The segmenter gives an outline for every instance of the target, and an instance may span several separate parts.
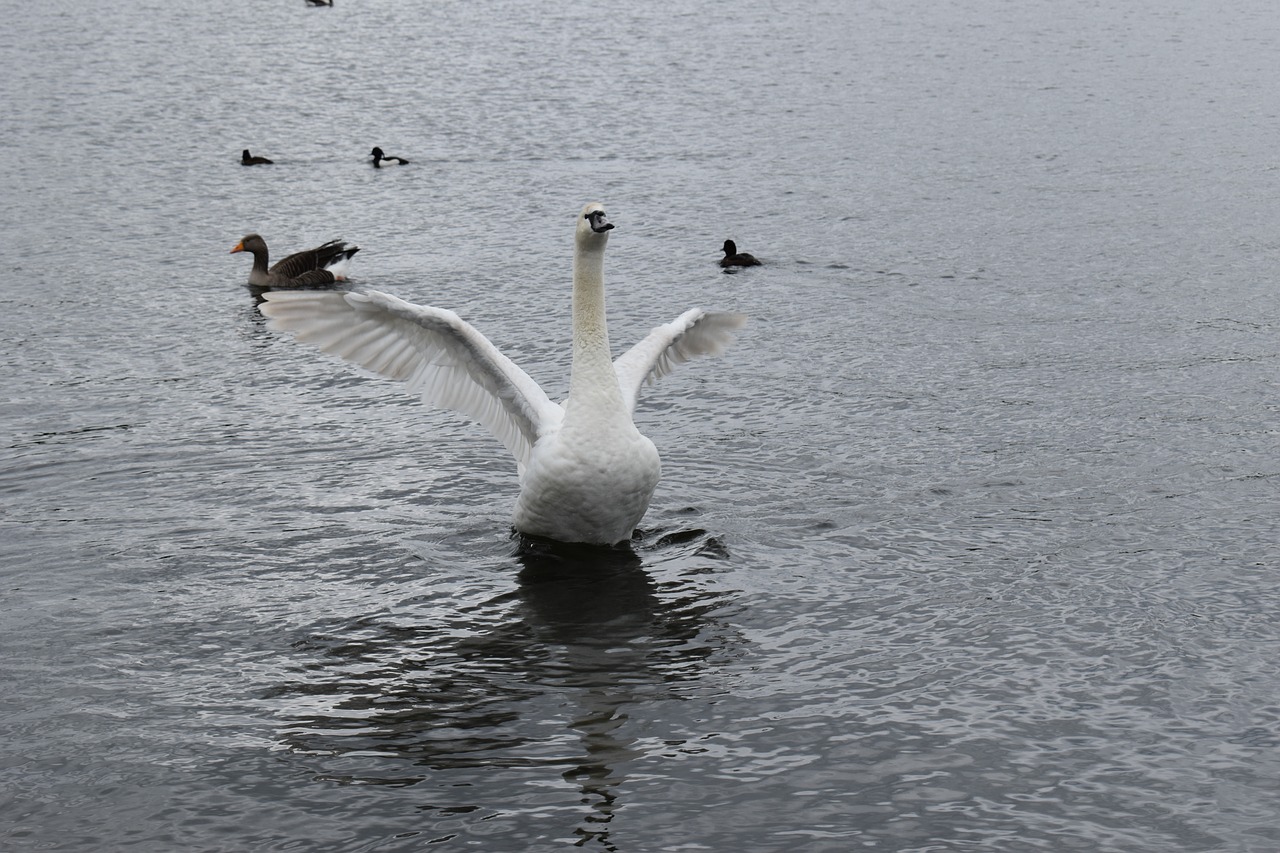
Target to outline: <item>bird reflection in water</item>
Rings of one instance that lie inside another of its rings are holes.
[[[580,762],[563,773],[563,778],[579,787],[583,803],[593,810],[574,831],[579,845],[593,842],[607,850],[616,849],[609,841],[609,826],[615,811],[618,786],[624,781],[623,767],[643,754],[632,747],[636,740],[622,731],[629,716],[622,710],[632,699],[628,682],[642,684],[662,676],[651,672],[644,641],[660,630],[661,603],[654,582],[632,549],[581,548],[521,537],[518,558],[522,565],[518,592],[523,620],[542,641],[562,647],[563,684],[582,689],[577,703],[581,710],[569,726],[578,734],[585,753]]]
[[[614,850],[608,834],[630,763],[646,756],[626,723],[647,704],[696,691],[711,659],[730,642],[714,613],[725,605],[726,594],[707,589],[697,576],[714,571],[723,549],[701,530],[691,530],[639,543],[642,550],[577,547],[520,537],[513,557],[519,569],[514,589],[454,612],[433,605],[430,611],[366,617],[311,636],[304,650],[312,654],[301,679],[278,692],[294,710],[302,697],[315,713],[295,716],[280,734],[292,749],[317,755],[378,757],[376,770],[361,775],[321,774],[338,783],[413,785],[430,780],[439,789],[503,797],[502,790],[526,792],[529,774],[551,769],[577,788],[588,811],[573,831],[578,843]],[[463,803],[431,803],[425,810],[458,815]],[[661,583],[648,572],[640,554],[663,565]],[[558,719],[574,735],[570,741],[553,734]],[[480,811],[495,804],[465,804]],[[419,772],[406,773],[405,759]]]

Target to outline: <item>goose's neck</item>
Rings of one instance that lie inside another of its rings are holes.
[[[603,246],[598,249],[581,249],[575,254],[573,299],[573,356],[569,397],[571,411],[576,404],[588,405],[593,413],[626,412],[613,366],[607,327],[603,272]]]
[[[253,262],[252,273],[255,274],[261,273],[264,277],[267,274],[269,257],[267,249],[263,248],[255,248],[250,250],[253,256]]]

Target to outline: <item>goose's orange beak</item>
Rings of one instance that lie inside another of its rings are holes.
[[[237,243],[236,246],[231,249],[229,253],[238,253],[244,251],[244,245],[242,240],[241,242]]]

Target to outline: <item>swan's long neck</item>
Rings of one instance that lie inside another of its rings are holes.
[[[604,414],[627,413],[613,366],[607,327],[603,272],[604,240],[599,240],[597,245],[579,246],[575,255],[572,305],[573,325],[573,355],[567,417],[580,405],[597,418]]]

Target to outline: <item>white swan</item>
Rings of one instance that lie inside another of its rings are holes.
[[[521,533],[567,542],[612,546],[629,539],[645,512],[660,476],[659,456],[652,442],[638,431],[631,419],[641,387],[695,356],[719,354],[746,320],[745,315],[691,309],[670,323],[658,327],[615,361],[611,357],[605,312],[603,258],[610,229],[602,204],[586,204],[577,222],[574,259],[572,367],[568,400],[555,404],[529,375],[508,359],[490,341],[450,310],[412,304],[383,292],[299,291],[268,292],[261,309],[275,329],[295,331],[297,338],[389,378],[402,380],[425,401],[464,413],[480,422],[509,449],[517,461],[521,487],[513,518],[514,527]]]

